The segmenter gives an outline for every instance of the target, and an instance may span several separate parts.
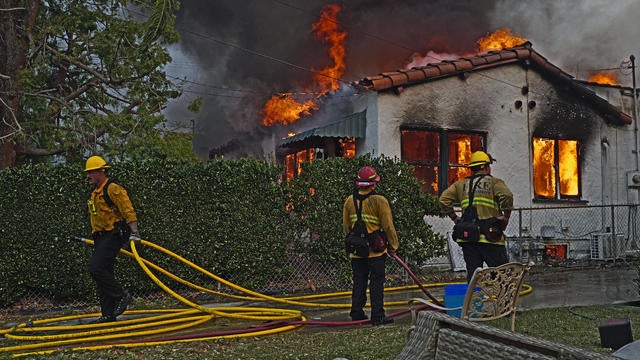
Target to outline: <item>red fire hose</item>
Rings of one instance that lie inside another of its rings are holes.
[[[434,303],[440,306],[445,306],[436,298],[424,287],[420,281],[416,276],[411,270],[406,263],[393,252],[390,252],[389,255],[393,257],[408,273],[409,275],[420,288],[426,296],[430,298]]]

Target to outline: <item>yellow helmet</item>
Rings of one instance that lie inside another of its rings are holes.
[[[473,168],[471,167],[481,166],[486,164],[490,164],[495,161],[492,157],[483,151],[477,151],[471,154],[469,166],[467,167]]]
[[[110,168],[102,157],[98,156],[92,156],[87,159],[84,172],[100,169]]]

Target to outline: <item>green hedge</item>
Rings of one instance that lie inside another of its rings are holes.
[[[288,265],[288,257],[304,251],[320,261],[334,263],[338,273],[348,276],[348,266],[342,245],[341,214],[343,201],[353,190],[353,178],[359,167],[366,164],[374,165],[383,178],[377,191],[390,199],[401,243],[400,255],[419,263],[441,249],[445,240],[434,234],[422,219],[423,214],[435,211],[436,199],[420,193],[419,186],[406,165],[390,159],[363,157],[355,159],[333,159],[307,164],[304,175],[289,183],[282,181],[282,168],[263,161],[248,159],[233,161],[217,160],[205,166],[156,160],[110,164],[109,177],[126,188],[137,212],[142,237],[168,249],[217,275],[248,288],[260,287],[274,277],[296,271]],[[92,248],[70,240],[70,236],[88,236],[90,232],[86,203],[92,188],[82,172],[83,163],[54,165],[41,164],[5,169],[0,172],[0,278],[0,308],[12,304],[28,291],[35,291],[61,302],[73,299],[92,301],[96,288],[86,269]],[[116,267],[117,275],[129,290],[155,292],[157,288],[132,260],[120,255]],[[170,257],[143,246],[140,250],[143,257],[182,277],[193,279],[193,271]]]
[[[376,185],[376,192],[386,197],[390,203],[400,243],[398,254],[403,258],[413,264],[420,264],[435,255],[440,255],[446,240],[440,235],[433,232],[431,228],[423,219],[425,214],[439,214],[438,210],[437,198],[424,193],[420,190],[420,186],[409,166],[394,159],[365,156],[353,159],[335,158],[303,165],[304,172],[300,177],[291,183],[291,190],[295,205],[297,228],[307,230],[310,235],[306,238],[302,236],[295,237],[300,251],[313,254],[321,261],[335,263],[344,263],[345,253],[343,243],[344,236],[342,228],[341,217],[344,202],[347,196],[355,191],[354,179],[359,168],[366,165],[372,165],[381,177],[381,181]],[[350,278],[350,266],[341,267],[343,278]],[[311,197],[309,189],[314,189]]]

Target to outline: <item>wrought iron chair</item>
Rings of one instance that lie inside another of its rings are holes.
[[[513,262],[496,267],[480,268],[476,269],[468,286],[462,307],[450,308],[442,307],[422,298],[413,298],[408,301],[412,316],[411,326],[407,333],[407,339],[415,327],[417,310],[416,304],[423,304],[438,310],[461,310],[461,318],[470,321],[488,321],[511,316],[511,330],[515,332],[516,304],[524,278],[532,266]]]

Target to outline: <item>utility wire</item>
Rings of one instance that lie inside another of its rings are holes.
[[[309,72],[314,74],[332,79],[340,82],[344,84],[350,83],[340,78],[333,77],[311,69],[268,55],[234,44],[229,42],[218,39],[211,36],[205,35],[180,27],[175,28],[179,30],[189,34],[204,38],[211,41],[227,46],[246,52],[250,54],[264,58],[270,60],[293,67],[297,69]]]
[[[351,28],[332,20],[327,20],[338,24],[347,30],[351,33],[358,33],[388,44],[392,45],[396,47],[407,51],[411,53],[419,53],[420,51],[409,47],[400,43],[389,40],[375,34],[370,33],[360,30]],[[308,13],[309,11],[286,2],[277,0],[273,0],[274,2],[282,5],[299,11],[304,13]],[[428,55],[424,56],[440,61],[444,60],[443,59]]]
[[[186,79],[187,78],[182,78],[167,74],[167,77],[175,80],[182,81],[192,84],[205,87],[222,90],[228,91],[239,92],[259,94],[273,94],[270,92],[263,92],[254,90],[244,89],[235,89],[227,87],[208,84],[198,82]]]
[[[312,69],[305,67],[265,54],[222,40],[181,27],[176,26],[177,30],[227,46],[273,61],[296,68],[297,69],[313,73],[317,75],[326,77],[340,82],[344,84],[350,84],[347,81],[321,73]],[[414,53],[419,53],[419,51],[398,43],[388,40],[376,35],[347,27],[332,20],[328,20],[340,25],[351,32],[356,32]],[[306,13],[309,12],[304,9],[283,1],[277,0],[271,0],[281,5]],[[476,73],[488,78],[513,87],[521,87],[502,80],[493,78],[484,74]],[[226,90],[244,92],[252,92],[249,90],[240,90],[218,87]],[[594,71],[609,70],[620,70],[620,67],[606,69],[594,69]],[[425,57],[431,58],[440,61],[444,60],[427,54]],[[204,86],[217,87],[213,85],[197,84]],[[218,95],[211,94],[213,97]],[[139,15],[144,16],[140,12]],[[191,81],[186,81],[196,83]]]

